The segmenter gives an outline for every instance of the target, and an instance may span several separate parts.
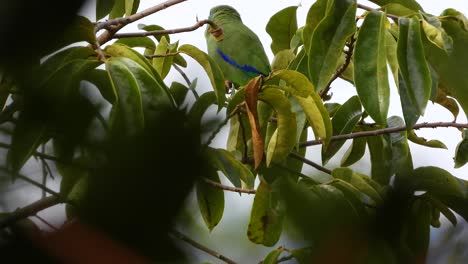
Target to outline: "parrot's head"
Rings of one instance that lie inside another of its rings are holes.
[[[210,11],[210,13],[208,19],[209,19],[216,23],[220,23],[224,20],[236,20],[241,21],[241,18],[239,13],[232,7],[228,5],[221,5],[213,7]]]

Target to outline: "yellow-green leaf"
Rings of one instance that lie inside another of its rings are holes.
[[[277,129],[268,144],[266,156],[266,163],[268,167],[272,163],[280,163],[284,162],[286,158],[294,147],[296,143],[296,135],[297,131],[296,124],[296,117],[291,110],[291,105],[289,101],[281,91],[274,89],[266,89],[259,94],[259,99],[266,103],[275,110],[277,117]]]

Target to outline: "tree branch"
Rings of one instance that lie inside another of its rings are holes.
[[[21,219],[31,216],[35,216],[38,212],[48,208],[54,206],[63,202],[59,197],[55,196],[48,196],[30,204],[22,208],[18,209],[7,216],[1,219],[0,220],[0,230],[12,224]]]
[[[162,3],[149,8],[140,12],[127,17],[120,18],[109,20],[105,22],[101,22],[96,25],[95,32],[97,32],[102,29],[107,29],[107,31],[100,35],[97,39],[97,46],[102,45],[112,39],[115,33],[126,25],[130,23],[134,22],[143,18],[150,15],[174,5],[187,1],[188,0],[169,0]]]
[[[175,52],[171,53],[161,54],[145,55],[146,58],[150,59],[155,58],[159,58],[166,57],[175,56],[179,54],[179,52]]]
[[[331,84],[346,70],[349,65],[351,61],[352,56],[356,39],[353,33],[347,45],[348,49],[345,53],[346,54],[345,59],[345,61],[335,73],[322,91],[319,92],[319,97],[324,98],[328,93],[331,88]]]
[[[328,174],[331,174],[331,170],[328,169],[312,161],[305,158],[298,154],[293,152],[292,152],[288,155],[291,157],[301,161],[313,167],[318,170]]]
[[[373,11],[377,10],[377,9],[361,4],[358,3],[357,6],[358,8],[369,11]],[[390,14],[386,14],[387,17],[392,18],[398,20],[399,18],[399,16],[394,15]]]
[[[212,256],[221,260],[229,264],[236,264],[236,262],[221,254],[197,242],[191,239],[178,231],[174,230],[173,229],[170,233],[175,237],[185,242],[198,249],[207,253]]]
[[[169,34],[173,34],[185,32],[189,32],[194,31],[199,28],[206,24],[208,24],[213,27],[216,27],[216,24],[210,20],[204,19],[206,20],[201,20],[192,26],[181,28],[162,30],[147,31],[139,32],[124,33],[116,34],[112,37],[117,39],[124,38],[141,37],[148,36],[152,36]]]
[[[343,140],[352,139],[360,137],[376,136],[384,134],[388,134],[408,130],[404,125],[400,127],[393,127],[370,131],[366,131],[353,133],[348,134],[338,135],[331,137],[331,141]],[[468,124],[457,123],[451,122],[435,122],[431,123],[425,122],[414,125],[412,129],[430,128],[447,127],[463,128],[468,129]],[[299,144],[299,147],[305,147],[323,144],[322,140],[311,140],[309,141],[303,142]]]
[[[203,178],[203,181],[217,188],[227,191],[235,192],[240,193],[255,194],[257,190],[253,189],[245,189],[228,186],[221,184],[206,178]]]

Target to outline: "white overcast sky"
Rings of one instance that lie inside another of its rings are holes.
[[[301,5],[298,9],[298,26],[304,25],[306,13],[314,1],[284,0],[278,1],[256,0],[241,0],[237,1],[231,0],[222,1],[208,0],[190,1],[190,0],[159,12],[123,29],[123,32],[137,31],[137,23],[156,24],[168,29],[184,27],[192,25],[196,22],[197,16],[199,20],[207,18],[211,7],[222,4],[227,4],[237,8],[245,24],[251,28],[260,38],[271,61],[273,57],[270,49],[271,39],[264,29],[269,19],[273,14],[286,7],[294,5]],[[423,147],[410,143],[415,167],[432,165],[439,166],[462,178],[468,179],[468,165],[458,169],[454,169],[453,157],[457,143],[462,139],[459,131],[453,128],[442,128],[438,129],[424,129],[417,131],[418,135],[424,136],[428,139],[440,139],[447,145],[448,150]],[[454,8],[465,14],[468,14],[468,3],[464,0],[449,0],[445,1],[421,0],[419,2],[426,12],[437,15],[447,8]],[[190,43],[206,51],[203,27],[193,32],[176,34],[171,36],[171,41],[180,40],[180,44]],[[451,121],[452,117],[449,112],[440,106],[429,103],[424,117],[420,118],[419,122]],[[337,81],[332,85],[333,101],[342,103],[356,91],[344,82]],[[186,70],[190,78],[198,78],[199,89],[203,90],[210,87],[203,71],[195,62],[189,60],[190,67]],[[390,73],[389,75],[392,86],[390,114],[402,116],[399,98]],[[82,13],[94,20],[94,1],[90,1],[87,6],[83,8]],[[315,147],[308,150],[308,156],[316,162],[320,161],[319,149]],[[140,11],[163,1],[155,1],[141,0]],[[332,167],[338,165],[341,158],[340,152],[328,164]],[[172,72],[165,81],[177,80],[182,82],[177,73]],[[225,141],[222,134],[215,143],[216,147],[224,147]],[[362,171],[361,163],[353,167],[364,173],[370,173],[369,169]],[[457,120],[457,122],[467,122],[462,112]],[[375,7],[375,5],[367,1],[357,1],[360,3]],[[349,142],[341,149],[344,151]]]

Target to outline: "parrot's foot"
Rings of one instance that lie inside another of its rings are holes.
[[[234,85],[231,81],[227,80],[224,81],[226,93],[229,94],[235,89]]]

